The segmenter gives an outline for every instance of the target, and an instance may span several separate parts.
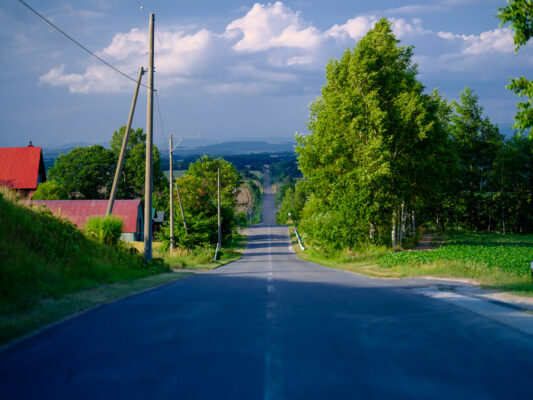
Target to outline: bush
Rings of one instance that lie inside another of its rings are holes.
[[[118,243],[122,232],[123,222],[120,218],[114,217],[92,217],[88,219],[85,229],[89,235],[107,245],[112,246],[116,246]]]
[[[56,181],[52,180],[46,180],[48,181],[39,184],[37,189],[31,198],[34,200],[63,200],[68,199],[68,193],[66,189],[62,185]]]

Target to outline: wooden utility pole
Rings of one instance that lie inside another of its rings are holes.
[[[169,148],[169,165],[170,197],[170,253],[172,254],[174,247],[174,216],[173,193],[173,189],[174,185],[173,178],[173,138],[171,133],[169,143],[170,147]]]
[[[218,237],[218,241],[217,248],[220,249],[221,247],[222,242],[221,227],[221,172],[219,167],[218,169],[217,183],[218,189]]]
[[[148,75],[147,111],[146,149],[146,163],[145,186],[144,235],[144,259],[149,262],[152,258],[152,205],[153,175],[152,167],[153,159],[153,138],[152,134],[153,122],[153,98],[154,76],[154,25],[155,15],[151,13],[149,19],[149,52]]]
[[[139,89],[142,77],[144,71],[143,67],[140,67],[133,99],[130,110],[125,132],[123,138],[122,145],[116,169],[114,179],[106,212],[106,216],[110,216],[112,212],[120,178],[122,171],[126,148],[136,104]]]
[[[179,202],[180,210],[182,218],[183,225],[185,230],[185,233],[188,234],[188,231],[185,218],[184,211],[180,195],[179,188],[179,186],[176,182],[176,187],[178,202]]]
[[[170,135],[169,161],[169,168],[170,190],[170,252],[174,251],[174,218],[173,195],[174,184],[173,179],[173,150],[179,146],[183,140],[189,138],[194,139],[201,138],[201,134],[199,134],[195,136],[183,136],[179,138],[178,142],[174,148],[173,143],[173,137],[174,136]],[[179,191],[179,187],[176,183],[176,189],[184,228],[186,233],[188,233],[183,208]]]

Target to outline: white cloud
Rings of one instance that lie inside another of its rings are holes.
[[[367,15],[365,16],[358,16],[352,19],[349,19],[344,25],[335,25],[326,32],[326,36],[335,37],[333,38],[344,40],[349,37],[354,40],[358,40],[364,36],[369,30],[373,28],[375,24],[379,19],[377,16],[371,15]],[[422,28],[422,20],[416,18],[409,21],[402,18],[390,18],[391,27],[396,36],[400,38],[410,34],[423,35],[432,32]]]
[[[52,86],[68,86],[70,93],[94,93],[117,92],[122,91],[126,85],[123,79],[118,78],[116,75],[110,75],[109,71],[106,67],[98,65],[88,67],[84,74],[78,74],[74,73],[64,74],[65,65],[58,68],[53,68],[46,74],[41,76],[39,82],[48,84]]]
[[[502,53],[511,53],[514,51],[513,38],[509,28],[504,28],[500,29],[496,29],[491,31],[483,32],[479,35],[463,36],[460,37],[468,44],[463,50],[463,54],[471,55],[484,54],[491,52]]]
[[[460,38],[460,35],[452,34],[454,33],[440,31],[437,35],[441,38],[444,39],[448,40],[452,40],[458,38]]]
[[[326,36],[330,36],[339,39],[345,39],[348,37],[355,40],[358,40],[366,34],[374,25],[378,21],[377,17],[373,16],[359,16],[348,20],[345,24],[341,25],[336,24],[330,29],[326,32]]]
[[[462,41],[462,45],[461,54],[466,55],[481,55],[491,53],[512,53],[514,49],[512,33],[508,28],[500,28],[494,30],[483,32],[478,35],[472,35],[456,34],[449,32],[438,32],[438,36],[443,39],[451,41],[456,40]]]
[[[258,52],[280,47],[292,47],[304,49],[312,49],[317,47],[321,41],[321,36],[319,31],[313,26],[306,26],[299,13],[293,11],[280,2],[265,4],[256,3],[244,17],[233,21],[226,28],[225,36],[229,38],[242,37],[233,47],[234,50],[241,52]]]
[[[408,14],[415,14],[426,13],[437,12],[442,10],[445,8],[441,5],[414,4],[414,5],[401,6],[401,7],[389,9],[384,12],[389,15]]]
[[[222,32],[216,32],[191,26],[182,27],[160,27],[156,32],[156,87],[161,88],[190,86],[205,90],[212,94],[241,92],[246,94],[283,92],[290,85],[292,91],[307,90],[305,80],[318,71],[323,72],[324,66],[331,57],[338,57],[347,46],[351,47],[373,27],[379,18],[375,15],[360,15],[322,31],[304,21],[300,14],[280,2],[264,4],[255,4],[251,9],[243,10],[243,16],[230,22]],[[422,20],[391,17],[390,21],[393,32],[408,44],[421,43],[426,52],[417,52],[417,59],[420,63],[422,73],[440,70],[469,70],[482,67],[484,56],[488,54],[513,52],[512,37],[508,29],[497,29],[470,36],[441,31],[434,33],[424,28]],[[86,68],[84,72],[70,73],[71,66],[54,67],[41,77],[40,82],[55,86],[67,87],[74,93],[115,92],[131,90],[132,84],[119,75],[103,66],[96,64]],[[98,54],[131,76],[136,76],[139,67],[147,64],[148,33],[146,29],[132,29],[127,32],[118,32]],[[419,6],[405,6],[415,9]]]

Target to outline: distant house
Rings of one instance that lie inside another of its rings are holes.
[[[80,229],[84,228],[89,218],[95,216],[105,216],[107,208],[108,200],[34,200],[30,203],[35,204],[43,205],[55,215],[67,219],[76,225]],[[143,235],[144,226],[143,212],[140,200],[115,200],[112,215],[120,218],[124,221],[122,232],[121,239],[125,241],[143,241]]]
[[[46,174],[41,147],[33,147],[30,141],[29,147],[22,147],[0,148],[0,186],[5,186],[22,192],[26,197],[30,197],[37,188],[38,184],[46,181]]]

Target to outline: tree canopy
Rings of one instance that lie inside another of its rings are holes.
[[[117,198],[121,199],[140,198],[144,198],[145,184],[145,160],[146,154],[145,149],[146,135],[141,127],[135,130],[131,128],[126,147],[126,154],[120,182],[117,191]],[[153,145],[153,179],[154,191],[163,191],[167,181],[164,176],[161,167],[161,157],[157,146]],[[117,162],[119,157],[126,126],[122,126],[118,131],[114,131],[110,144],[111,150]]]
[[[522,46],[526,45],[533,34],[533,0],[507,0],[507,6],[499,9],[498,18],[502,21],[501,25],[509,23],[512,31],[516,52]],[[518,109],[515,118],[514,128],[521,132],[527,132],[529,129],[529,137],[533,140],[533,82],[523,77],[518,78],[511,78],[509,83],[506,88],[522,98],[526,100],[517,104]]]
[[[111,151],[106,149],[100,145],[94,145],[86,147],[76,147],[66,154],[61,154],[56,160],[49,172],[49,178],[55,180],[61,184],[72,197],[77,197],[78,194],[89,199],[94,199],[105,198],[106,194],[106,189],[110,182],[112,173],[116,161]]]
[[[174,215],[176,219],[174,236],[178,245],[187,248],[217,243],[217,171],[219,167],[221,171],[221,210],[223,243],[231,240],[232,233],[235,227],[238,189],[242,178],[232,164],[221,158],[216,159],[208,156],[203,156],[190,165],[186,174],[176,180],[179,189],[185,215],[188,231],[186,233],[181,221],[178,198],[176,197]],[[173,193],[177,197],[177,192]]]
[[[417,70],[412,61],[412,48],[399,45],[386,19],[381,19],[358,43],[353,50],[347,50],[339,61],[333,60],[326,66],[326,84],[322,89],[322,95],[312,104],[308,126],[311,134],[307,136],[297,136],[299,163],[310,196],[302,213],[301,225],[313,240],[340,248],[353,247],[360,242],[372,240],[387,242],[400,207],[415,209],[420,201],[420,196],[439,190],[433,176],[440,174],[437,159],[444,158],[447,136],[439,118],[441,100],[438,95],[423,95],[423,86],[417,79]]]

